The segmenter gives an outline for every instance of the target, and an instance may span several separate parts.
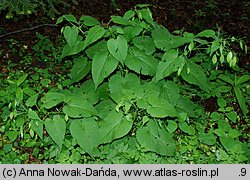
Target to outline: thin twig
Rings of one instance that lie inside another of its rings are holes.
[[[45,26],[56,27],[59,25],[51,24],[42,24],[29,28],[27,28],[15,31],[0,35],[0,39],[4,37],[19,33],[27,31],[29,31]]]

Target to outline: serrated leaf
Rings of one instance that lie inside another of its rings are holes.
[[[144,147],[149,151],[152,151],[157,153],[161,155],[172,156],[174,156],[176,151],[176,145],[174,140],[173,140],[171,135],[162,127],[160,127],[156,121],[151,120],[148,123],[145,127],[142,128],[137,131],[136,138],[140,145]]]
[[[95,42],[101,38],[102,38],[105,33],[105,29],[99,25],[97,25],[89,29],[88,33],[84,42],[84,44],[85,42],[84,47],[86,47]]]
[[[187,113],[189,117],[196,117],[195,111],[194,110],[198,108],[191,100],[190,101],[188,97],[186,97],[180,96],[177,104],[176,107],[175,107],[178,113],[183,113],[183,112]]]
[[[29,108],[28,113],[28,118],[33,119],[41,120],[38,115],[35,111]]]
[[[71,83],[79,82],[82,79],[89,73],[91,66],[91,65],[87,60],[87,58],[83,57],[81,57],[76,59],[74,64],[69,75],[69,76],[71,79]]]
[[[66,130],[66,124],[65,119],[58,115],[56,115],[52,118],[54,119],[46,119],[45,122],[45,126],[46,130],[55,143],[61,148],[62,148],[62,146]]]
[[[182,56],[177,57],[172,59],[165,56],[163,56],[163,59],[167,60],[165,61],[160,61],[157,67],[156,76],[156,81],[158,81],[164,78],[169,76],[174,72],[178,71],[178,69],[182,68],[185,64],[185,58]]]
[[[80,21],[83,21],[83,24],[86,26],[91,26],[100,25],[100,22],[96,19],[90,16],[85,16],[87,15],[83,16],[80,18]]]
[[[155,47],[154,42],[152,38],[148,36],[138,36],[140,37],[136,37],[133,39],[133,43],[138,49],[143,50],[144,50],[146,55],[150,55],[154,53],[155,51]]]
[[[116,38],[118,39],[114,39],[112,38],[107,41],[107,47],[109,51],[114,57],[115,58],[120,62],[123,63],[127,56],[128,47],[127,40],[123,37],[125,36],[120,35]]]
[[[100,122],[100,135],[101,143],[109,143],[118,138],[125,136],[131,129],[133,124],[132,117],[128,116],[130,115],[124,116],[123,117],[123,113],[120,111],[121,112],[117,112],[113,110],[105,117],[103,121]]]
[[[99,51],[94,57],[92,63],[92,73],[93,81],[95,85],[95,89],[97,89],[98,85],[99,85],[103,82],[104,78],[105,78],[111,74],[116,68],[118,64],[118,61],[111,56],[107,51]]]
[[[35,105],[36,105],[37,100],[38,98],[38,94],[36,94],[31,96],[27,99],[27,100],[25,104],[27,107],[31,107]]]
[[[133,47],[132,47],[129,49],[129,53],[126,60],[125,61],[125,65],[130,69],[138,73],[140,73],[144,75],[148,75],[153,76],[155,75],[158,63],[158,60],[154,57],[151,55],[147,55],[142,51],[137,48]]]
[[[170,44],[172,35],[167,29],[161,26],[159,26],[153,30],[152,31],[152,36],[154,40],[155,46],[160,49],[162,50],[166,50],[169,49]]]
[[[152,36],[154,40],[155,46],[160,49],[166,51],[180,47],[184,45],[193,41],[195,37],[194,36],[194,35],[190,33],[189,35],[183,37],[181,36],[175,36],[170,33],[167,29],[161,26],[157,26],[153,31],[152,29]]]
[[[153,117],[160,118],[169,117],[167,116],[174,117],[177,115],[175,108],[170,103],[163,99],[160,99],[153,97],[149,98],[148,97],[148,102],[151,106],[147,108],[147,112]]]
[[[49,93],[45,94],[45,96],[41,98],[41,102],[43,103],[43,107],[47,109],[49,109],[61,103],[62,102],[63,102],[65,96],[63,94],[56,92],[47,92]]]
[[[74,118],[89,117],[90,117],[97,114],[97,112],[93,106],[83,97],[76,95],[72,95],[74,96],[68,97],[70,98],[69,102],[66,103],[69,105],[65,105],[63,108],[63,112],[70,117]]]
[[[93,154],[93,150],[99,145],[100,141],[99,128],[97,123],[95,120],[95,118],[86,118],[79,120],[75,120],[71,122],[70,127],[70,132],[72,136],[76,139],[78,144],[88,153],[91,155]]]
[[[174,106],[176,105],[179,99],[180,94],[178,93],[180,93],[180,89],[178,85],[172,81],[166,81],[161,89],[160,97],[164,98],[166,100]]]
[[[193,127],[189,125],[185,122],[181,122],[180,124],[179,122],[179,127],[181,130],[189,135],[194,135],[195,134],[195,130],[194,127]]]
[[[203,69],[202,68],[202,67],[191,61],[187,61],[186,64],[186,68],[189,68],[190,70],[189,74],[186,70],[184,70],[182,71],[181,75],[184,80],[191,84],[197,85],[198,86],[203,90],[208,92],[210,88],[209,82],[208,79],[207,79]],[[183,68],[185,69],[185,67]]]

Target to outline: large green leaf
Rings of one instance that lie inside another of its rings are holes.
[[[93,106],[83,97],[85,96],[72,95],[74,96],[68,97],[69,99],[68,105],[65,105],[63,108],[63,112],[69,116],[70,117],[74,118],[89,117],[97,114],[97,112]]]
[[[47,119],[45,120],[45,124],[46,130],[55,143],[61,148],[63,143],[64,138],[66,130],[66,124],[65,119],[58,115],[56,115],[52,118],[54,119]]]
[[[231,137],[226,135],[223,135],[219,137],[219,139],[221,143],[226,150],[230,152],[230,150],[231,150],[238,144],[235,139]]]
[[[200,107],[195,104],[187,97],[180,96],[178,100],[178,102],[175,108],[176,108],[176,109],[178,113],[179,115],[179,113],[183,113],[183,112],[187,113],[189,117],[196,117],[195,109],[199,108],[197,107]]]
[[[95,44],[91,46],[85,51],[87,55],[90,59],[93,59],[96,53],[97,53],[101,50],[106,50],[107,48],[107,41],[101,40],[103,41],[98,42]]]
[[[133,43],[138,49],[143,50],[144,50],[146,55],[150,55],[154,53],[155,51],[155,47],[154,42],[152,38],[148,36],[138,36],[140,37],[136,37],[133,39]]]
[[[130,25],[134,26],[137,24],[133,21],[131,21],[123,17],[119,16],[111,16],[112,21],[115,23],[123,25]]]
[[[90,16],[87,16],[85,15],[81,17],[80,20],[81,21],[83,21],[83,24],[86,26],[91,26],[100,25],[100,22],[96,19]]]
[[[174,156],[176,151],[176,146],[175,142],[172,137],[171,134],[166,131],[164,127],[158,125],[158,124],[156,121],[150,120],[146,126],[138,130],[137,133],[136,137],[141,146],[145,147],[147,150],[155,152],[161,155],[172,156]]]
[[[100,129],[101,143],[109,143],[118,138],[125,136],[131,130],[133,123],[132,119],[128,114],[127,116],[123,116],[123,113],[120,111],[121,112],[117,112],[113,110],[105,117],[103,121],[100,122]]]
[[[139,35],[143,30],[143,28],[139,26],[127,26],[123,28],[125,38],[126,38],[128,42],[134,38],[135,37]]]
[[[68,26],[64,27],[63,33],[66,40],[70,47],[74,46],[77,39],[77,38],[79,31],[77,27],[73,26],[71,27]]]
[[[84,50],[85,46],[85,44],[83,40],[82,42],[82,37],[80,36],[78,36],[76,41],[74,45],[72,46],[71,46],[68,44],[65,45],[62,51],[61,58],[65,58],[64,57],[73,55],[77,54],[83,50]]]
[[[63,102],[65,96],[61,93],[55,92],[48,92],[44,97],[43,96],[41,100],[43,104],[43,108],[44,107],[47,109],[49,109],[57,105],[62,102]]]
[[[78,144],[88,153],[91,154],[93,154],[93,150],[98,146],[100,141],[99,128],[97,122],[96,123],[95,118],[92,117],[90,118],[86,118],[79,120],[73,120],[70,125],[70,132],[72,136],[76,139]]]
[[[85,47],[86,47],[91,44],[95,42],[101,38],[102,38],[105,33],[105,29],[99,25],[97,25],[89,29],[88,33],[84,42],[85,44],[84,48]]]
[[[30,126],[33,131],[35,131],[40,138],[43,139],[43,133],[44,129],[43,126],[43,122],[40,120],[36,119],[32,119],[30,122]]]
[[[91,65],[90,64],[85,57],[81,57],[76,59],[74,64],[69,75],[69,76],[71,79],[71,83],[74,83],[80,81],[82,79],[89,73]]]
[[[33,119],[41,120],[38,115],[36,111],[35,111],[30,108],[29,107],[28,114],[28,118]]]
[[[201,133],[203,134],[199,134],[199,140],[203,143],[209,145],[214,145],[216,142],[216,136],[212,133]]]
[[[111,74],[116,68],[118,64],[118,61],[113,57],[106,51],[100,51],[98,52],[97,52],[93,59],[92,66],[92,73],[93,81],[95,85],[95,90],[98,86],[98,85],[102,83],[104,79],[105,78]]]
[[[130,69],[138,73],[140,73],[144,75],[149,75],[153,76],[155,75],[158,63],[158,60],[154,57],[151,55],[146,55],[144,51],[139,50],[138,48],[132,47],[129,49],[129,53],[126,60],[125,61],[125,65]]]
[[[147,109],[147,111],[152,117],[161,118],[168,117],[166,116],[175,117],[177,115],[176,111],[173,105],[172,105],[168,102],[166,100],[157,98],[155,97],[150,97],[152,98],[148,98],[148,102],[151,106],[150,105]]]
[[[185,122],[181,122],[180,124],[179,122],[179,127],[183,132],[188,134],[189,135],[194,135],[195,134],[195,130],[194,127],[193,127],[189,125]]]
[[[211,38],[215,37],[215,31],[211,30],[205,30],[201,32],[196,35],[198,37],[202,37]]]
[[[235,84],[235,86],[237,86],[241,84],[246,83],[248,81],[250,81],[250,75],[244,75],[242,76],[238,79],[237,80]]]
[[[27,100],[25,104],[27,107],[31,107],[35,105],[37,101],[38,97],[38,94],[37,94],[30,96]]]
[[[112,38],[107,41],[107,47],[109,51],[116,59],[122,63],[123,63],[127,56],[128,47],[127,40],[123,37],[125,36],[120,35],[116,38],[118,39],[114,39]]]
[[[157,26],[153,31],[152,29],[152,36],[154,40],[155,46],[160,49],[166,51],[182,46],[193,41],[195,37],[194,36],[194,35],[190,33],[188,35],[181,37],[183,36],[174,36],[165,28],[161,26]]]
[[[174,50],[170,50],[163,55],[162,60],[163,61],[160,61],[157,67],[156,76],[156,81],[158,81],[164,78],[169,76],[170,75],[174,72],[178,71],[178,69],[184,66],[186,61],[185,62],[185,58],[183,56],[179,56],[178,58],[178,51]]]
[[[221,74],[217,77],[220,79],[228,83],[233,86],[235,85],[233,80],[229,77],[223,74]]]
[[[83,95],[89,103],[93,105],[94,104],[96,104],[99,100],[99,95],[98,91],[95,91],[95,87],[93,82],[91,79],[86,81],[78,88],[74,88],[73,90],[73,94],[75,93]],[[102,96],[101,96],[102,98],[104,97]]]
[[[209,91],[210,87],[208,79],[207,79],[203,69],[201,69],[203,68],[190,60],[186,62],[186,66],[185,66],[181,74],[182,78],[189,83],[192,84],[199,86],[202,90],[207,91]],[[185,67],[187,68],[186,70]]]
[[[134,98],[138,97],[139,91],[143,90],[142,89],[140,85],[140,79],[134,74],[129,73],[124,77],[123,77],[119,74],[114,75],[110,78],[109,83],[110,95],[113,100],[117,103],[118,103],[122,100],[130,100]]]
[[[22,75],[17,81],[16,84],[18,87],[25,81],[28,76],[28,74],[26,74]]]
[[[165,28],[161,26],[157,26],[153,31],[152,29],[152,36],[154,40],[155,46],[160,49],[162,50],[169,49],[168,47],[170,46],[171,37],[172,37],[171,33]]]
[[[163,98],[173,105],[174,107],[178,102],[180,94],[180,89],[178,85],[172,81],[167,81],[163,83],[163,87],[161,88],[160,99],[161,97]]]

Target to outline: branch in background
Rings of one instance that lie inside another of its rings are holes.
[[[31,31],[38,28],[46,26],[54,27],[58,27],[58,25],[52,24],[42,24],[29,28],[27,28],[15,31],[0,35],[0,39],[5,37],[8,36],[19,33],[27,31]]]

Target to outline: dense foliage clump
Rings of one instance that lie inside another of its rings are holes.
[[[30,161],[30,155],[25,154],[24,148],[30,150],[37,161],[45,163],[215,163],[250,163],[249,127],[249,115],[250,93],[249,83],[250,75],[238,67],[239,55],[231,49],[231,43],[238,44],[242,51],[248,50],[242,41],[233,37],[225,38],[219,31],[205,30],[197,34],[179,31],[170,32],[164,27],[154,22],[150,11],[146,5],[139,5],[133,10],[129,10],[122,16],[112,16],[109,24],[103,24],[89,16],[83,16],[77,20],[73,15],[64,15],[57,20],[57,25],[66,20],[67,24],[62,29],[62,34],[65,40],[60,47],[55,47],[48,41],[43,40],[47,48],[37,48],[46,51],[51,51],[51,56],[56,59],[54,63],[66,63],[70,69],[67,75],[51,75],[46,68],[38,71],[38,75],[31,75],[29,71],[13,75],[2,81],[0,93],[0,110],[1,114],[0,131],[4,135],[0,137],[2,149],[0,162],[25,162]],[[205,103],[212,99],[216,105],[211,112],[207,111]]]

